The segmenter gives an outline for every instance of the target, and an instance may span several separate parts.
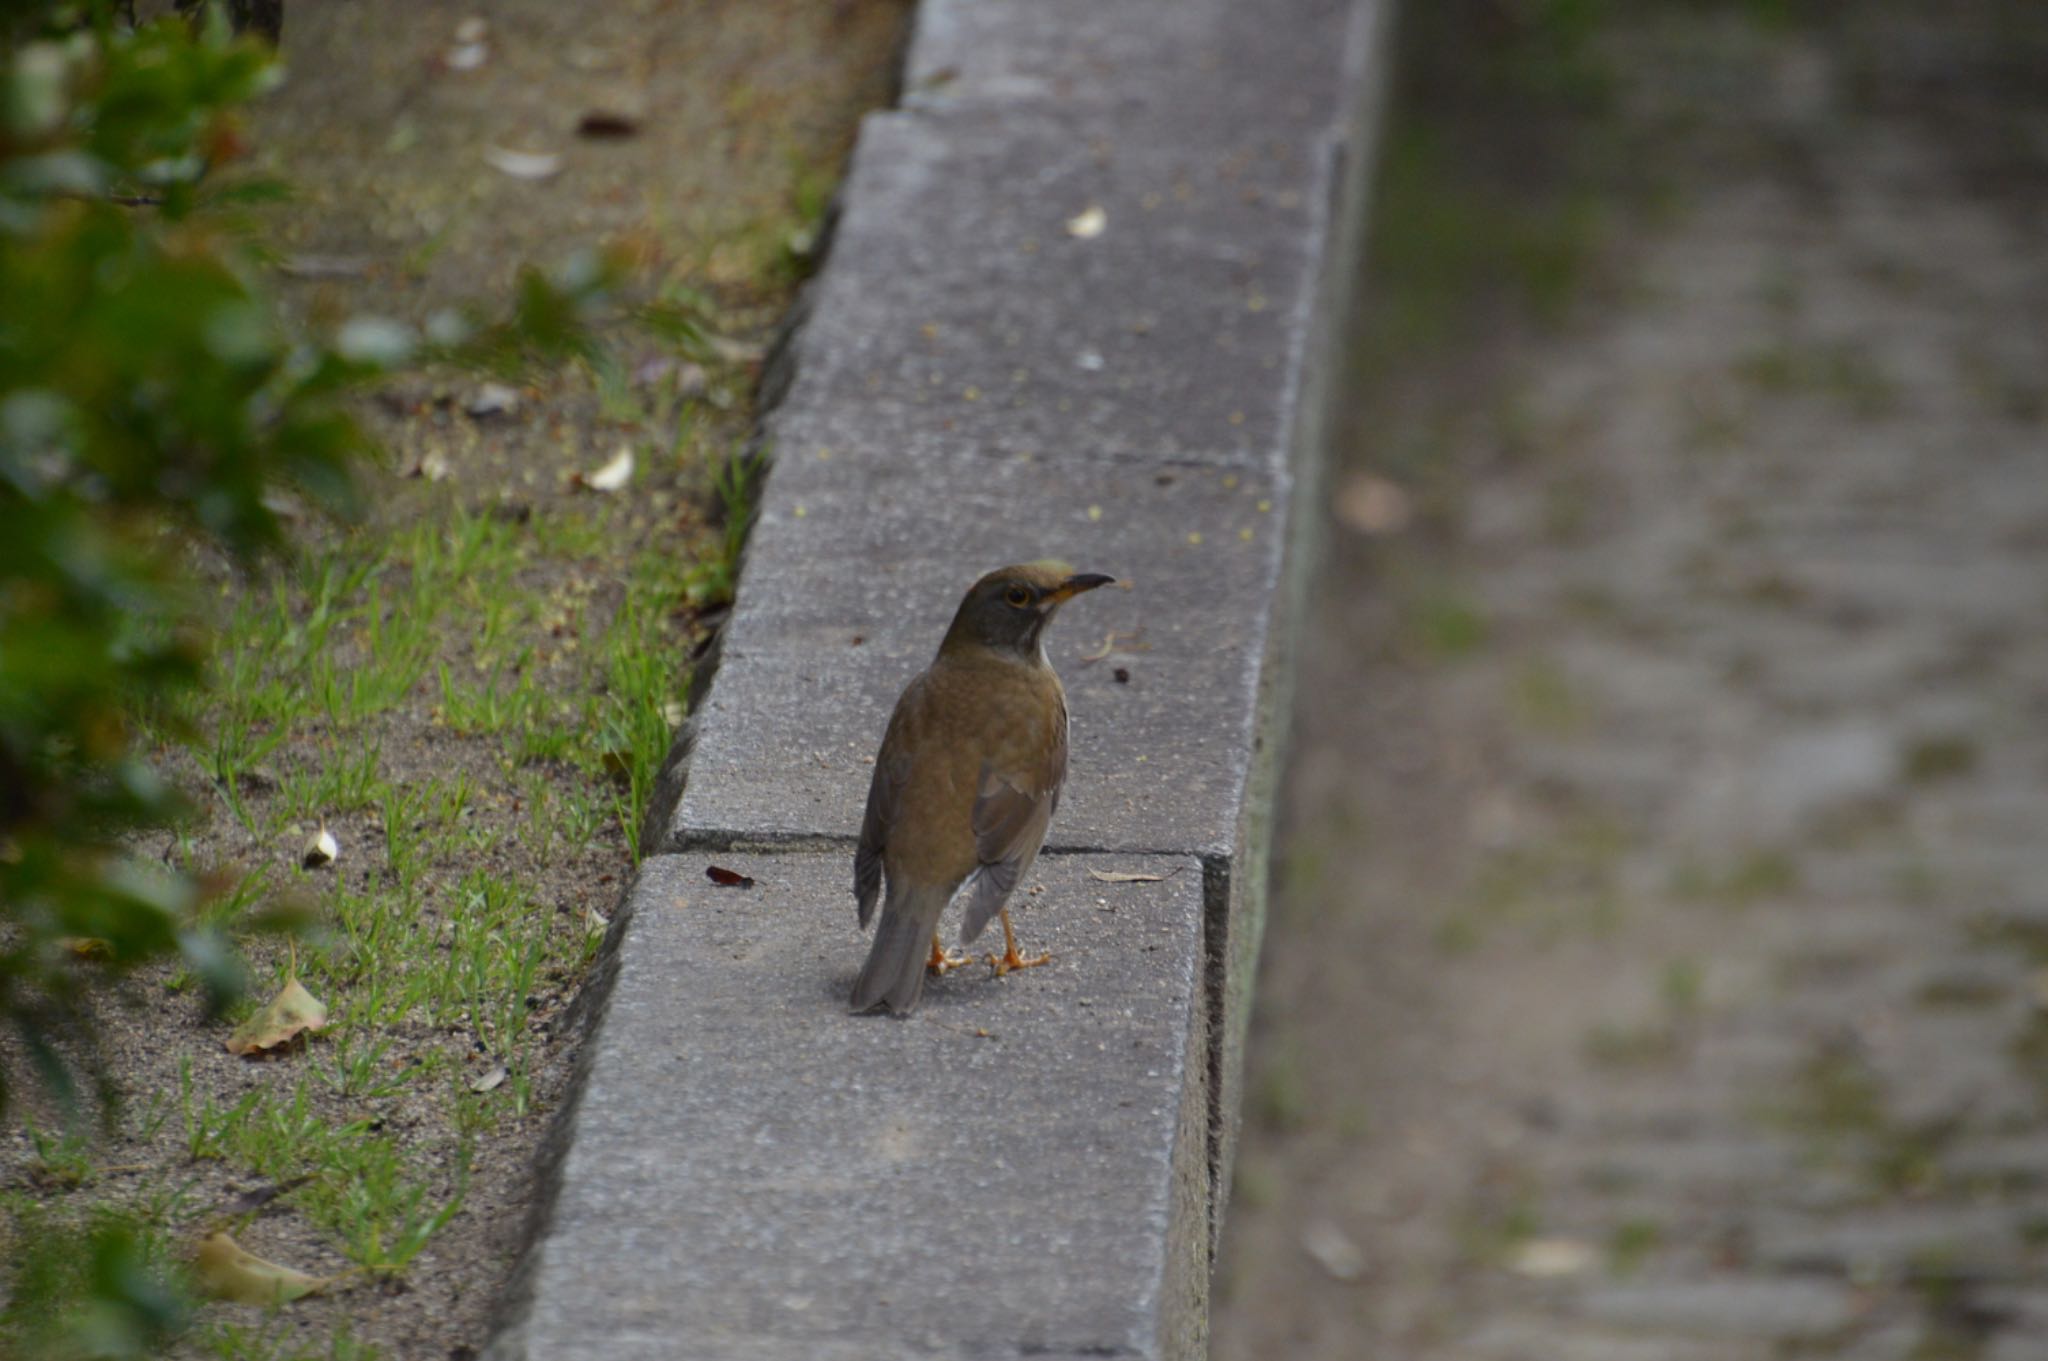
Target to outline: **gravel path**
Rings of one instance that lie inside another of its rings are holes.
[[[1626,115],[1654,127],[1676,210],[1607,244],[1622,285],[1432,389],[1362,416],[1339,475],[1355,530],[1340,528],[1304,677],[1282,886],[1267,940],[1245,1147],[1219,1281],[1217,1358],[1981,1358],[2048,1356],[2048,593],[2048,101],[2042,17],[2014,4],[1866,8],[1813,29],[1648,5],[1617,22]],[[1440,442],[1436,474],[1418,479],[1389,451]]]

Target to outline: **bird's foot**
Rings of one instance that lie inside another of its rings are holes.
[[[1012,942],[1001,957],[992,953],[984,957],[986,962],[991,966],[997,978],[1010,972],[1047,964],[1052,959],[1049,952],[1029,957],[1021,955]]]
[[[973,957],[965,953],[946,951],[934,936],[931,954],[927,962],[927,968],[934,975],[941,976],[954,969],[964,967],[974,962]]]

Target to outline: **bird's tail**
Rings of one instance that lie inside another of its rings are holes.
[[[862,1013],[883,1002],[898,1016],[908,1015],[917,1005],[923,986],[930,943],[950,893],[915,888],[900,894],[891,883],[867,960],[855,983],[850,1003],[851,1012]]]

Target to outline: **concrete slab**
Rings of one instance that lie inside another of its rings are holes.
[[[1337,328],[1356,267],[1382,8],[1375,0],[923,0],[902,111],[868,120],[841,201],[828,262],[770,379],[779,399],[763,433],[773,463],[710,689],[700,689],[648,820],[650,859],[596,989],[580,1099],[558,1137],[547,1201],[501,1358],[1203,1356],[1208,1264],[1231,1163],[1244,1031],[1263,915],[1268,823],[1290,682],[1288,638],[1300,615]],[[1070,782],[1019,926],[1059,955],[1054,967],[998,982],[976,973],[936,981],[911,1021],[846,1017],[840,1008],[866,947],[852,926],[850,852],[876,747],[899,688],[930,659],[963,589],[988,567],[1049,556],[1134,581],[1070,606],[1048,640],[1074,716]],[[754,890],[715,890],[701,878],[707,854],[758,877]],[[1159,884],[1097,885],[1086,869],[1173,868]]]
[[[1067,685],[1072,726],[1070,779],[1048,842],[1051,847],[1228,854],[1252,757],[1272,595],[1281,571],[1284,493],[1278,480],[1213,469],[1116,465],[1055,471],[1035,462],[999,461],[978,472],[918,470],[869,449],[842,448],[826,461],[789,452],[774,473],[716,680],[702,706],[688,784],[664,846],[856,835],[875,751],[900,688],[932,658],[962,592],[980,570],[1050,555],[1134,581],[1131,591],[1102,590],[1071,603],[1052,627],[1047,649]]]
[[[1029,110],[1093,127],[1125,127],[1148,119],[1175,124],[1189,142],[1216,140],[1216,127],[1286,134],[1327,118],[1354,93],[1358,73],[1348,67],[1367,48],[1347,26],[1376,21],[1377,6],[1342,0],[1267,0],[1255,6],[1232,0],[1026,0],[927,0],[921,7],[905,73],[905,106],[936,113],[983,109]]]
[[[1084,137],[1063,119],[1029,111],[937,117],[902,113],[873,115],[865,123],[834,232],[831,257],[795,351],[796,383],[768,426],[778,450],[869,443],[915,465],[1029,455],[1059,464],[1118,458],[1214,463],[1271,470],[1284,463],[1300,351],[1316,294],[1337,129],[1328,121],[1290,137],[1265,136],[1259,123],[1218,128],[1216,138],[1192,137],[1187,126],[1103,125]]]
[[[1202,886],[1199,865],[1167,857],[1044,857],[1033,875],[1046,891],[1020,899],[1019,936],[1054,953],[1052,965],[997,981],[979,967],[932,980],[914,1017],[847,1016],[843,1004],[867,944],[854,925],[848,855],[718,855],[717,862],[756,877],[754,889],[714,888],[698,855],[649,859],[609,947],[610,1007],[584,1057],[582,1087],[558,1138],[553,1207],[533,1243],[511,1324],[492,1350],[503,1361],[927,1357],[1038,1356],[1198,1357],[1205,1354],[1208,1190],[1203,1104]],[[1088,879],[1089,868],[1172,874],[1162,883],[1109,885]]]

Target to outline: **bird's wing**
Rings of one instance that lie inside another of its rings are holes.
[[[1066,717],[1063,702],[1056,710],[1053,736],[1036,771],[999,771],[984,763],[971,820],[979,863],[963,922],[962,939],[972,941],[1002,907],[1039,852],[1057,804],[1067,765]]]
[[[909,744],[903,737],[907,712],[913,708],[922,694],[923,675],[912,681],[899,699],[876,759],[854,862],[854,885],[859,923],[864,929],[872,916],[881,886],[884,850],[910,770]]]

